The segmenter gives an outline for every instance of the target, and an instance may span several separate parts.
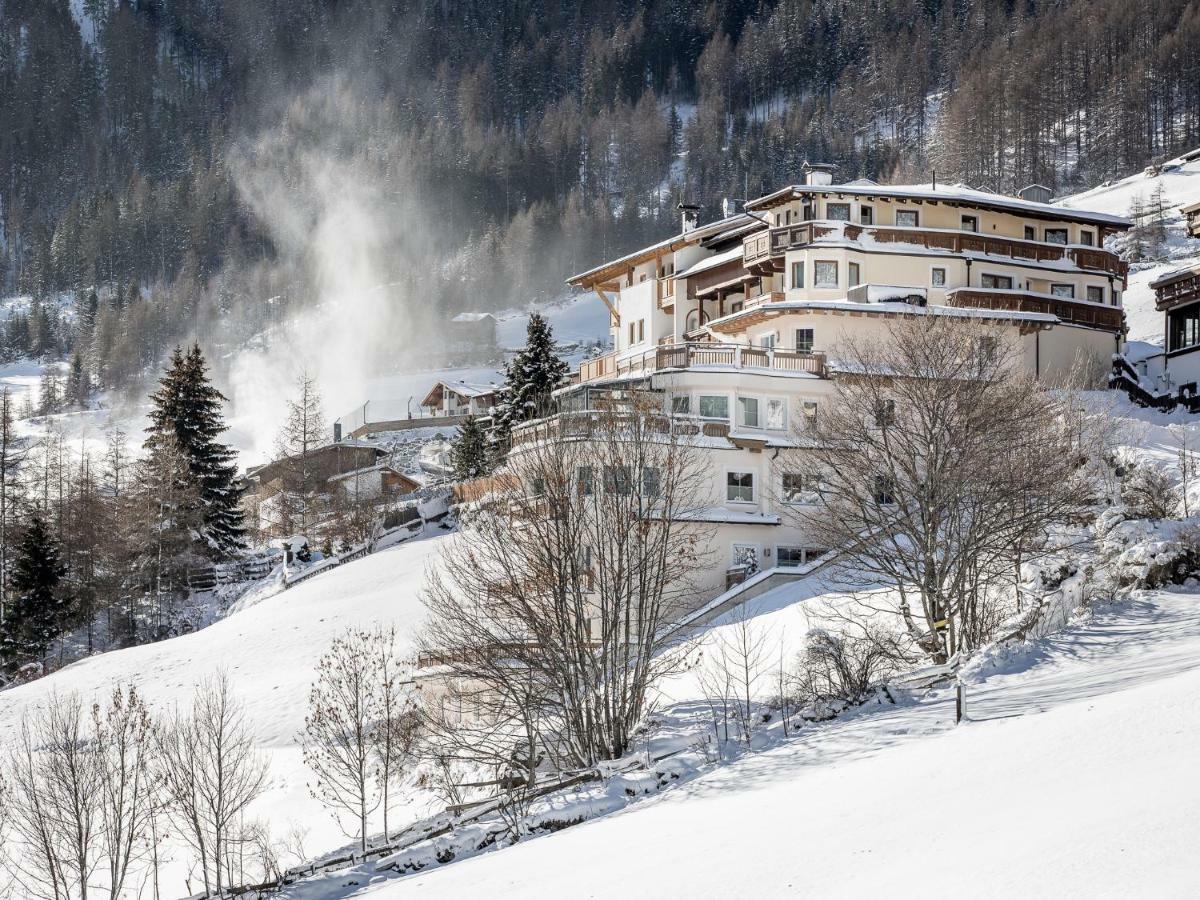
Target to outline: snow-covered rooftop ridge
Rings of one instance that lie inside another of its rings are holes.
[[[475,383],[453,380],[442,380],[437,383],[461,396],[476,397],[494,393],[500,389],[501,385],[494,383]]]
[[[491,313],[483,312],[463,312],[454,316],[451,320],[453,322],[477,322],[486,319],[496,319]]]
[[[732,232],[758,223],[755,217],[739,213],[677,234],[651,245],[636,250],[568,278],[566,283],[573,284],[583,281],[612,267],[621,265],[642,257],[648,257],[668,248],[677,242],[695,243],[718,236],[727,231]]]
[[[1149,283],[1152,289],[1172,282],[1193,274],[1200,274],[1200,261],[1192,264],[1174,269],[1162,274]]]
[[[743,254],[742,247],[738,246],[729,250],[701,260],[682,272],[677,273],[676,278],[688,277],[718,266],[741,259]]]
[[[909,198],[924,200],[953,201],[1045,217],[1080,220],[1123,228],[1131,227],[1133,223],[1123,216],[1078,209],[1063,205],[1048,204],[995,193],[959,184],[865,185],[852,182],[843,184],[823,185],[792,185],[746,203],[746,208],[751,209],[792,196],[815,193],[824,194],[846,194]]]

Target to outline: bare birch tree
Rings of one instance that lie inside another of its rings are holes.
[[[707,473],[692,442],[662,410],[662,395],[634,393],[617,398],[603,410],[568,414],[515,429],[507,466],[497,475],[501,489],[462,514],[463,532],[430,575],[425,600],[432,616],[422,643],[425,659],[440,661],[461,696],[466,712],[492,740],[497,757],[518,755],[531,774],[541,754],[565,766],[588,766],[624,755],[646,710],[647,694],[657,679],[679,667],[680,657],[664,645],[665,630],[694,599],[694,576],[703,566],[711,530],[699,512],[712,501]],[[514,751],[523,743],[540,745]]]
[[[15,751],[8,761],[12,779],[12,838],[4,843],[12,876],[26,897],[59,900],[74,896],[84,900],[89,896],[90,881],[100,859],[100,816],[96,798],[101,782],[99,756],[79,696],[53,697],[44,709],[33,712],[23,720]]]
[[[334,638],[330,648],[318,662],[316,680],[310,689],[305,728],[301,736],[304,760],[315,776],[315,784],[310,785],[311,794],[334,812],[335,817],[348,812],[357,823],[357,830],[348,832],[348,836],[357,836],[361,850],[366,851],[368,834],[368,816],[380,805],[381,793],[375,780],[374,733],[380,712],[375,682],[377,642],[370,631],[352,628]]]
[[[133,868],[150,854],[152,835],[151,819],[156,803],[157,776],[154,770],[155,732],[150,714],[135,688],[122,689],[118,687],[113,690],[108,706],[102,711],[98,703],[92,709],[93,732],[99,758],[99,789],[95,800],[99,809],[99,829],[108,870],[109,895],[113,898],[120,897]]]
[[[698,679],[703,693],[714,717],[714,728],[719,740],[730,741],[729,722],[732,718],[737,727],[739,739],[749,748],[757,725],[758,710],[762,692],[770,684],[771,664],[775,649],[764,628],[755,621],[753,610],[743,606],[739,607],[729,622],[717,627],[701,645],[701,657]]]
[[[158,750],[159,771],[170,805],[170,811],[182,838],[190,845],[200,864],[206,893],[220,893],[228,883],[228,854],[230,844],[243,839],[239,826],[248,805],[262,793],[267,777],[267,762],[255,748],[242,705],[232,694],[227,675],[223,673],[198,685],[190,713],[177,712],[161,732]]]
[[[1085,514],[1093,497],[1085,458],[1093,445],[1092,423],[1072,406],[1070,393],[1052,390],[1021,371],[1017,342],[983,326],[937,315],[915,315],[893,318],[884,340],[848,341],[835,354],[841,363],[834,396],[822,409],[813,426],[797,435],[798,448],[783,453],[778,465],[819,485],[822,503],[790,508],[818,545],[840,549],[850,564],[842,568],[862,582],[894,585],[899,594],[899,614],[911,639],[934,661],[944,661],[959,648],[971,649],[990,639],[1007,608],[996,600],[1016,566],[1046,550],[1048,532]]]

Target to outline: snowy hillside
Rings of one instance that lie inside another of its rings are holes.
[[[1154,309],[1154,293],[1148,285],[1170,270],[1200,262],[1200,241],[1187,237],[1179,208],[1200,201],[1200,158],[1189,161],[1178,158],[1163,164],[1157,176],[1143,172],[1055,202],[1074,208],[1117,215],[1128,215],[1134,204],[1149,204],[1156,189],[1161,186],[1169,210],[1167,252],[1168,259],[1163,262],[1136,263],[1131,265],[1128,290],[1123,297],[1130,341],[1141,341],[1161,345],[1163,338],[1163,315]]]
[[[909,705],[816,727],[792,741],[750,756],[610,817],[365,893],[338,890],[332,877],[318,896],[299,889],[288,896],[397,898],[660,897],[1187,897],[1200,892],[1200,866],[1194,855],[1194,813],[1200,806],[1200,783],[1190,769],[1200,725],[1200,601],[1195,595],[1157,592],[1097,614],[1092,620],[1033,647],[1025,655],[976,669],[967,688],[970,722],[955,728],[953,694],[939,691]]]
[[[345,837],[323,807],[310,797],[306,784],[310,777],[302,761],[296,737],[303,727],[307,695],[317,661],[335,635],[352,625],[395,624],[399,651],[406,652],[424,611],[418,596],[426,565],[439,553],[445,538],[434,525],[429,537],[385,550],[282,591],[276,578],[242,600],[239,611],[198,632],[170,640],[97,655],[74,664],[30,684],[0,694],[0,746],[15,741],[21,715],[30,707],[76,691],[85,697],[102,697],[118,685],[134,685],[158,713],[189,705],[197,682],[221,671],[228,672],[235,694],[244,702],[257,747],[266,754],[270,765],[269,788],[248,814],[270,822],[275,836],[282,840],[293,827],[303,833],[305,853],[320,853],[345,844]],[[183,896],[185,891],[183,860],[179,855],[163,877],[164,897]],[[422,811],[396,807],[395,816],[401,821]],[[293,856],[285,864],[301,862]]]

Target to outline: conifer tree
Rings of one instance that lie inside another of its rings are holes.
[[[152,396],[151,424],[143,447],[151,453],[176,445],[186,459],[195,482],[202,510],[201,533],[210,556],[227,555],[245,547],[244,513],[241,507],[241,489],[237,483],[236,452],[217,439],[226,430],[221,405],[226,398],[210,383],[203,354],[197,344],[186,355],[178,346],[157,391]]]
[[[556,354],[552,331],[548,322],[539,313],[532,313],[527,326],[527,344],[506,367],[506,380],[497,405],[491,437],[493,459],[498,463],[507,455],[512,426],[544,414],[549,410],[553,391],[562,385],[568,370],[567,364]]]
[[[60,548],[41,514],[34,512],[21,537],[14,560],[10,577],[14,600],[0,632],[0,647],[8,664],[18,663],[22,660],[43,657],[53,639],[66,626],[70,612],[70,602],[58,589],[67,570],[61,561]]]
[[[453,477],[461,481],[486,475],[490,467],[490,462],[486,436],[477,419],[469,415],[453,442],[450,455]]]

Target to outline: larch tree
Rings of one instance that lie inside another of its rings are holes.
[[[278,527],[287,533],[295,530],[306,531],[317,520],[316,495],[321,486],[320,474],[313,458],[313,451],[329,442],[323,406],[323,400],[315,381],[308,372],[302,372],[297,379],[294,393],[287,401],[286,418],[276,437],[276,456],[284,465],[284,489],[278,497]]]

